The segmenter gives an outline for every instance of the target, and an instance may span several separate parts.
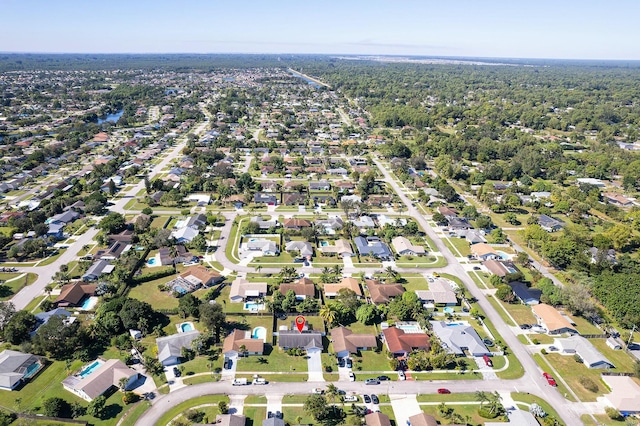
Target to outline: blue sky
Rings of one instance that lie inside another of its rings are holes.
[[[311,53],[368,54],[593,59],[640,59],[640,27],[637,23],[640,12],[640,0],[508,0],[325,0],[321,1],[259,0],[252,1],[232,0],[112,0],[107,2],[92,0],[0,0],[0,12],[3,18],[0,28],[0,52],[150,53],[163,52],[226,53]]]

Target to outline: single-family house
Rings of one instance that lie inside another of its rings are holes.
[[[455,209],[447,206],[439,206],[437,209],[439,213],[443,215],[444,217],[448,219],[457,217],[458,213]]]
[[[616,253],[614,249],[609,249],[607,250],[603,249],[599,249],[595,247],[591,247],[591,248],[587,250],[587,254],[589,255],[591,264],[595,264],[601,262],[607,262],[611,264],[617,264]]]
[[[191,342],[200,335],[200,331],[195,330],[186,332],[179,333],[164,337],[157,338],[156,342],[158,350],[158,358],[161,364],[165,366],[171,366],[180,363],[180,359],[182,352],[182,347],[191,349]]]
[[[324,180],[320,180],[322,181],[313,181],[309,182],[309,190],[312,191],[330,191],[331,189],[331,185],[328,181]]]
[[[439,306],[454,306],[458,304],[458,302],[456,294],[451,287],[448,281],[440,278],[429,283],[429,290],[417,290],[415,291],[420,300],[424,303]]]
[[[352,257],[354,254],[351,245],[348,240],[342,239],[334,241],[334,245],[322,245],[319,250],[325,255],[335,255],[340,258],[347,257]]]
[[[330,168],[326,170],[326,173],[332,175],[338,175],[345,176],[348,174],[348,170],[342,167],[337,167],[339,168]]]
[[[355,227],[360,229],[365,228],[375,228],[376,226],[374,221],[371,217],[367,216],[360,216],[359,218],[352,220],[352,222]]]
[[[388,303],[392,299],[396,297],[401,296],[405,291],[402,285],[397,283],[391,284],[383,284],[376,280],[365,280],[365,285],[369,292],[372,303],[377,304]]]
[[[320,331],[310,330],[304,330],[300,332],[297,330],[280,330],[278,333],[278,346],[285,350],[292,348],[306,349],[308,351],[322,351],[323,347],[322,338],[322,334]]]
[[[590,341],[583,337],[578,335],[573,335],[567,338],[554,338],[554,344],[561,353],[570,354],[576,354],[580,357],[587,368],[616,368]]]
[[[503,277],[510,273],[512,273],[503,262],[492,258],[488,259],[481,263],[489,272],[502,278]]]
[[[545,231],[550,232],[554,232],[558,231],[564,227],[565,223],[558,219],[553,218],[542,213],[538,218],[538,223]]]
[[[494,248],[487,244],[483,243],[479,243],[470,246],[470,250],[473,255],[477,258],[482,260],[495,259],[501,259],[500,255],[496,252]]]
[[[602,379],[611,390],[611,393],[604,395],[604,397],[610,406],[618,410],[622,415],[627,416],[640,414],[640,404],[637,403],[640,401],[640,386],[634,381],[632,377],[624,376],[616,376],[602,375]]]
[[[269,417],[271,418],[264,419],[262,422],[262,426],[286,426],[284,420],[276,417]]]
[[[454,217],[452,217],[447,219],[448,221],[448,225],[451,230],[459,231],[462,230],[468,230],[472,228],[473,228],[466,218]]]
[[[232,282],[229,296],[230,302],[242,302],[253,299],[266,297],[268,288],[267,282],[250,282],[244,278],[239,277]]]
[[[217,414],[216,417],[215,424],[218,426],[245,426],[246,422],[246,417],[242,415],[236,414]]]
[[[392,239],[392,245],[394,249],[398,254],[402,256],[406,255],[413,256],[422,256],[426,254],[424,247],[412,244],[408,238],[402,236],[398,236]]]
[[[428,335],[422,332],[414,333],[407,333],[403,330],[394,326],[383,329],[383,333],[384,341],[390,353],[395,357],[402,357],[406,356],[413,351],[418,349],[429,350],[430,346],[430,339]]]
[[[461,230],[457,232],[459,237],[465,238],[470,245],[481,243],[488,243],[484,235],[484,231],[479,230],[475,229],[468,229],[466,230]]]
[[[85,298],[95,295],[96,288],[96,284],[87,284],[83,282],[77,282],[69,284],[63,286],[60,293],[54,302],[55,307],[77,307],[81,305]]]
[[[315,297],[315,286],[313,282],[308,278],[304,277],[292,283],[284,283],[279,285],[279,290],[284,296],[290,290],[294,291],[297,300],[303,300],[309,297]]]
[[[213,270],[207,268],[201,265],[193,265],[184,270],[179,276],[184,279],[195,283],[199,286],[207,287],[223,280],[225,278],[217,272]]]
[[[578,334],[578,332],[574,326],[562,315],[553,307],[543,303],[541,303],[532,307],[532,311],[537,320],[538,324],[548,330],[548,334],[558,334],[567,333]]]
[[[199,235],[199,231],[200,230],[185,226],[175,230],[171,232],[171,237],[175,239],[177,243],[183,244],[187,244],[191,242],[195,237]]]
[[[102,275],[111,273],[116,266],[110,264],[108,260],[101,259],[94,262],[85,273],[82,277],[82,280],[87,281],[94,281],[98,279]]]
[[[90,402],[113,387],[121,387],[121,380],[127,380],[124,389],[129,390],[139,377],[139,373],[125,364],[119,359],[104,360],[97,360],[85,368],[78,374],[70,376],[63,380],[62,384],[64,388],[85,400]]]
[[[250,251],[257,252],[261,252],[263,256],[277,256],[279,253],[278,247],[276,242],[268,239],[260,238],[251,238],[246,244],[246,249]]]
[[[255,216],[250,219],[250,222],[257,223],[260,229],[263,229],[276,228],[279,226],[279,222],[276,220],[265,220],[260,216]]]
[[[355,245],[358,251],[361,256],[367,256],[367,255],[384,260],[393,259],[393,256],[388,246],[377,237],[365,237],[359,236],[354,238]]]
[[[338,296],[339,291],[344,289],[353,291],[359,299],[363,296],[360,286],[359,281],[352,277],[344,277],[340,283],[334,283],[324,284],[323,286],[326,298],[332,299]]]
[[[377,214],[376,219],[380,228],[384,228],[387,225],[395,227],[404,227],[407,223],[407,219],[400,217],[390,217],[386,215],[382,214]]]
[[[283,228],[286,229],[299,230],[303,228],[310,227],[311,227],[311,223],[308,220],[304,219],[291,218],[289,219],[285,219],[283,222]]]
[[[619,194],[607,192],[602,194],[603,199],[609,203],[615,205],[622,207],[630,207],[633,205],[633,201]]]
[[[606,339],[606,345],[612,349],[615,350],[621,350],[622,348],[621,344],[613,337],[612,338],[611,336]]]
[[[303,257],[310,259],[313,255],[313,248],[310,242],[302,241],[290,241],[285,244],[285,251],[289,252],[292,251],[297,252]]]
[[[337,357],[346,357],[350,354],[356,354],[361,351],[376,349],[377,347],[377,340],[375,335],[371,334],[356,334],[347,328],[343,327],[338,327],[331,330],[331,337],[333,344],[334,351]]]
[[[262,193],[259,192],[254,194],[254,203],[259,204],[263,204],[272,205],[274,206],[278,204],[278,201],[276,195],[272,194]]]
[[[223,354],[227,357],[254,355],[262,355],[264,348],[264,341],[260,338],[252,338],[252,333],[248,330],[236,329],[224,339],[223,346]]]
[[[521,282],[511,282],[509,284],[517,298],[524,304],[529,305],[536,305],[540,303],[540,299],[542,292],[538,289],[528,287],[527,285]]]
[[[491,353],[487,348],[483,341],[471,325],[463,323],[456,323],[455,326],[443,321],[430,321],[433,332],[439,339],[443,348],[449,353],[463,356],[465,351],[474,356],[490,355]]]
[[[32,338],[36,332],[39,327],[47,323],[51,318],[55,316],[59,316],[63,317],[63,323],[66,325],[73,323],[77,318],[76,316],[72,316],[71,312],[61,308],[56,308],[49,311],[45,312],[38,313],[34,315],[36,320],[36,325],[31,334]]]
[[[283,193],[282,198],[283,199],[282,203],[285,205],[304,205],[306,201],[307,197],[307,195],[303,193],[293,192],[289,192],[291,193]]]
[[[43,368],[44,364],[41,358],[37,356],[7,349],[0,352],[0,389],[11,391],[15,389],[26,380],[34,376]]]
[[[332,216],[327,219],[316,220],[314,224],[323,234],[330,235],[335,235],[338,230],[342,229],[344,223],[342,219],[338,216]]]
[[[528,411],[523,410],[519,409],[514,409],[510,410],[507,410],[507,416],[509,421],[507,423],[503,422],[485,422],[484,425],[487,426],[503,426],[507,425],[522,426],[540,426],[540,424],[534,415]]]
[[[428,414],[421,412],[421,413],[410,416],[408,422],[412,426],[438,426],[438,423],[434,417]]]
[[[377,411],[378,412],[373,412],[365,415],[365,426],[390,426],[392,425],[389,417],[385,414],[381,412]]]

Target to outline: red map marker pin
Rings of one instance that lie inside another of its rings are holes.
[[[297,328],[299,332],[302,332],[305,326],[306,322],[306,320],[304,316],[300,315],[296,317],[295,322]]]

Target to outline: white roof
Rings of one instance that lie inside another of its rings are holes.
[[[608,387],[612,389],[611,393],[605,396],[606,398],[612,406],[622,412],[631,413],[636,413],[640,412],[640,404],[637,402],[640,401],[640,387],[631,377],[625,376],[607,376],[603,375],[602,378],[604,380]]]
[[[602,363],[607,363],[612,367],[616,367],[607,358],[584,337],[578,335],[574,335],[567,338],[558,338],[554,339],[554,344],[559,347],[563,351],[567,351],[574,352],[582,358],[585,365],[589,367]]]
[[[490,352],[484,344],[472,326],[468,325],[458,325],[452,326],[442,321],[430,321],[433,331],[441,341],[447,352],[451,353],[460,354],[464,353],[464,348],[474,355],[489,354]]]

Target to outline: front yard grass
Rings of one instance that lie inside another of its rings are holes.
[[[479,405],[479,404],[457,405],[453,405],[447,406],[453,409],[454,412],[460,414],[464,419],[467,416],[471,417],[471,424],[483,424],[486,420],[479,416],[478,411]],[[424,412],[433,416],[438,420],[440,424],[446,424],[450,421],[441,416],[437,405],[425,405],[421,407]],[[499,419],[495,419],[491,421],[499,421]]]
[[[175,418],[191,408],[199,405],[208,404],[213,404],[217,405],[220,401],[224,401],[229,402],[229,398],[224,395],[207,395],[194,398],[177,405],[166,411],[164,415],[158,420],[157,425],[167,425]]]
[[[167,283],[176,277],[172,275],[169,276],[146,282],[138,284],[130,289],[129,296],[148,303],[156,309],[173,309],[178,307],[179,299],[175,297],[169,292],[159,290],[158,285]]]
[[[477,402],[476,398],[475,393],[454,393],[450,394],[419,394],[416,399],[419,403],[424,402]]]
[[[304,356],[291,356],[287,354],[282,350],[274,346],[269,353],[265,355],[253,355],[246,357],[238,358],[237,372],[254,372],[258,371],[271,372],[307,372],[307,361]]]
[[[24,287],[31,284],[37,280],[38,275],[34,273],[28,273],[24,276],[16,279],[11,279],[23,274],[0,274],[0,280],[5,280],[6,282],[0,286],[0,300],[7,300],[11,298],[20,291]],[[4,275],[16,275],[13,277],[4,278]]]
[[[551,407],[551,405],[544,400],[536,396],[532,395],[528,393],[524,393],[512,392],[511,395],[512,399],[517,402],[523,402],[530,405],[534,403],[538,404],[547,414],[552,416],[559,420],[561,419],[557,412]]]

